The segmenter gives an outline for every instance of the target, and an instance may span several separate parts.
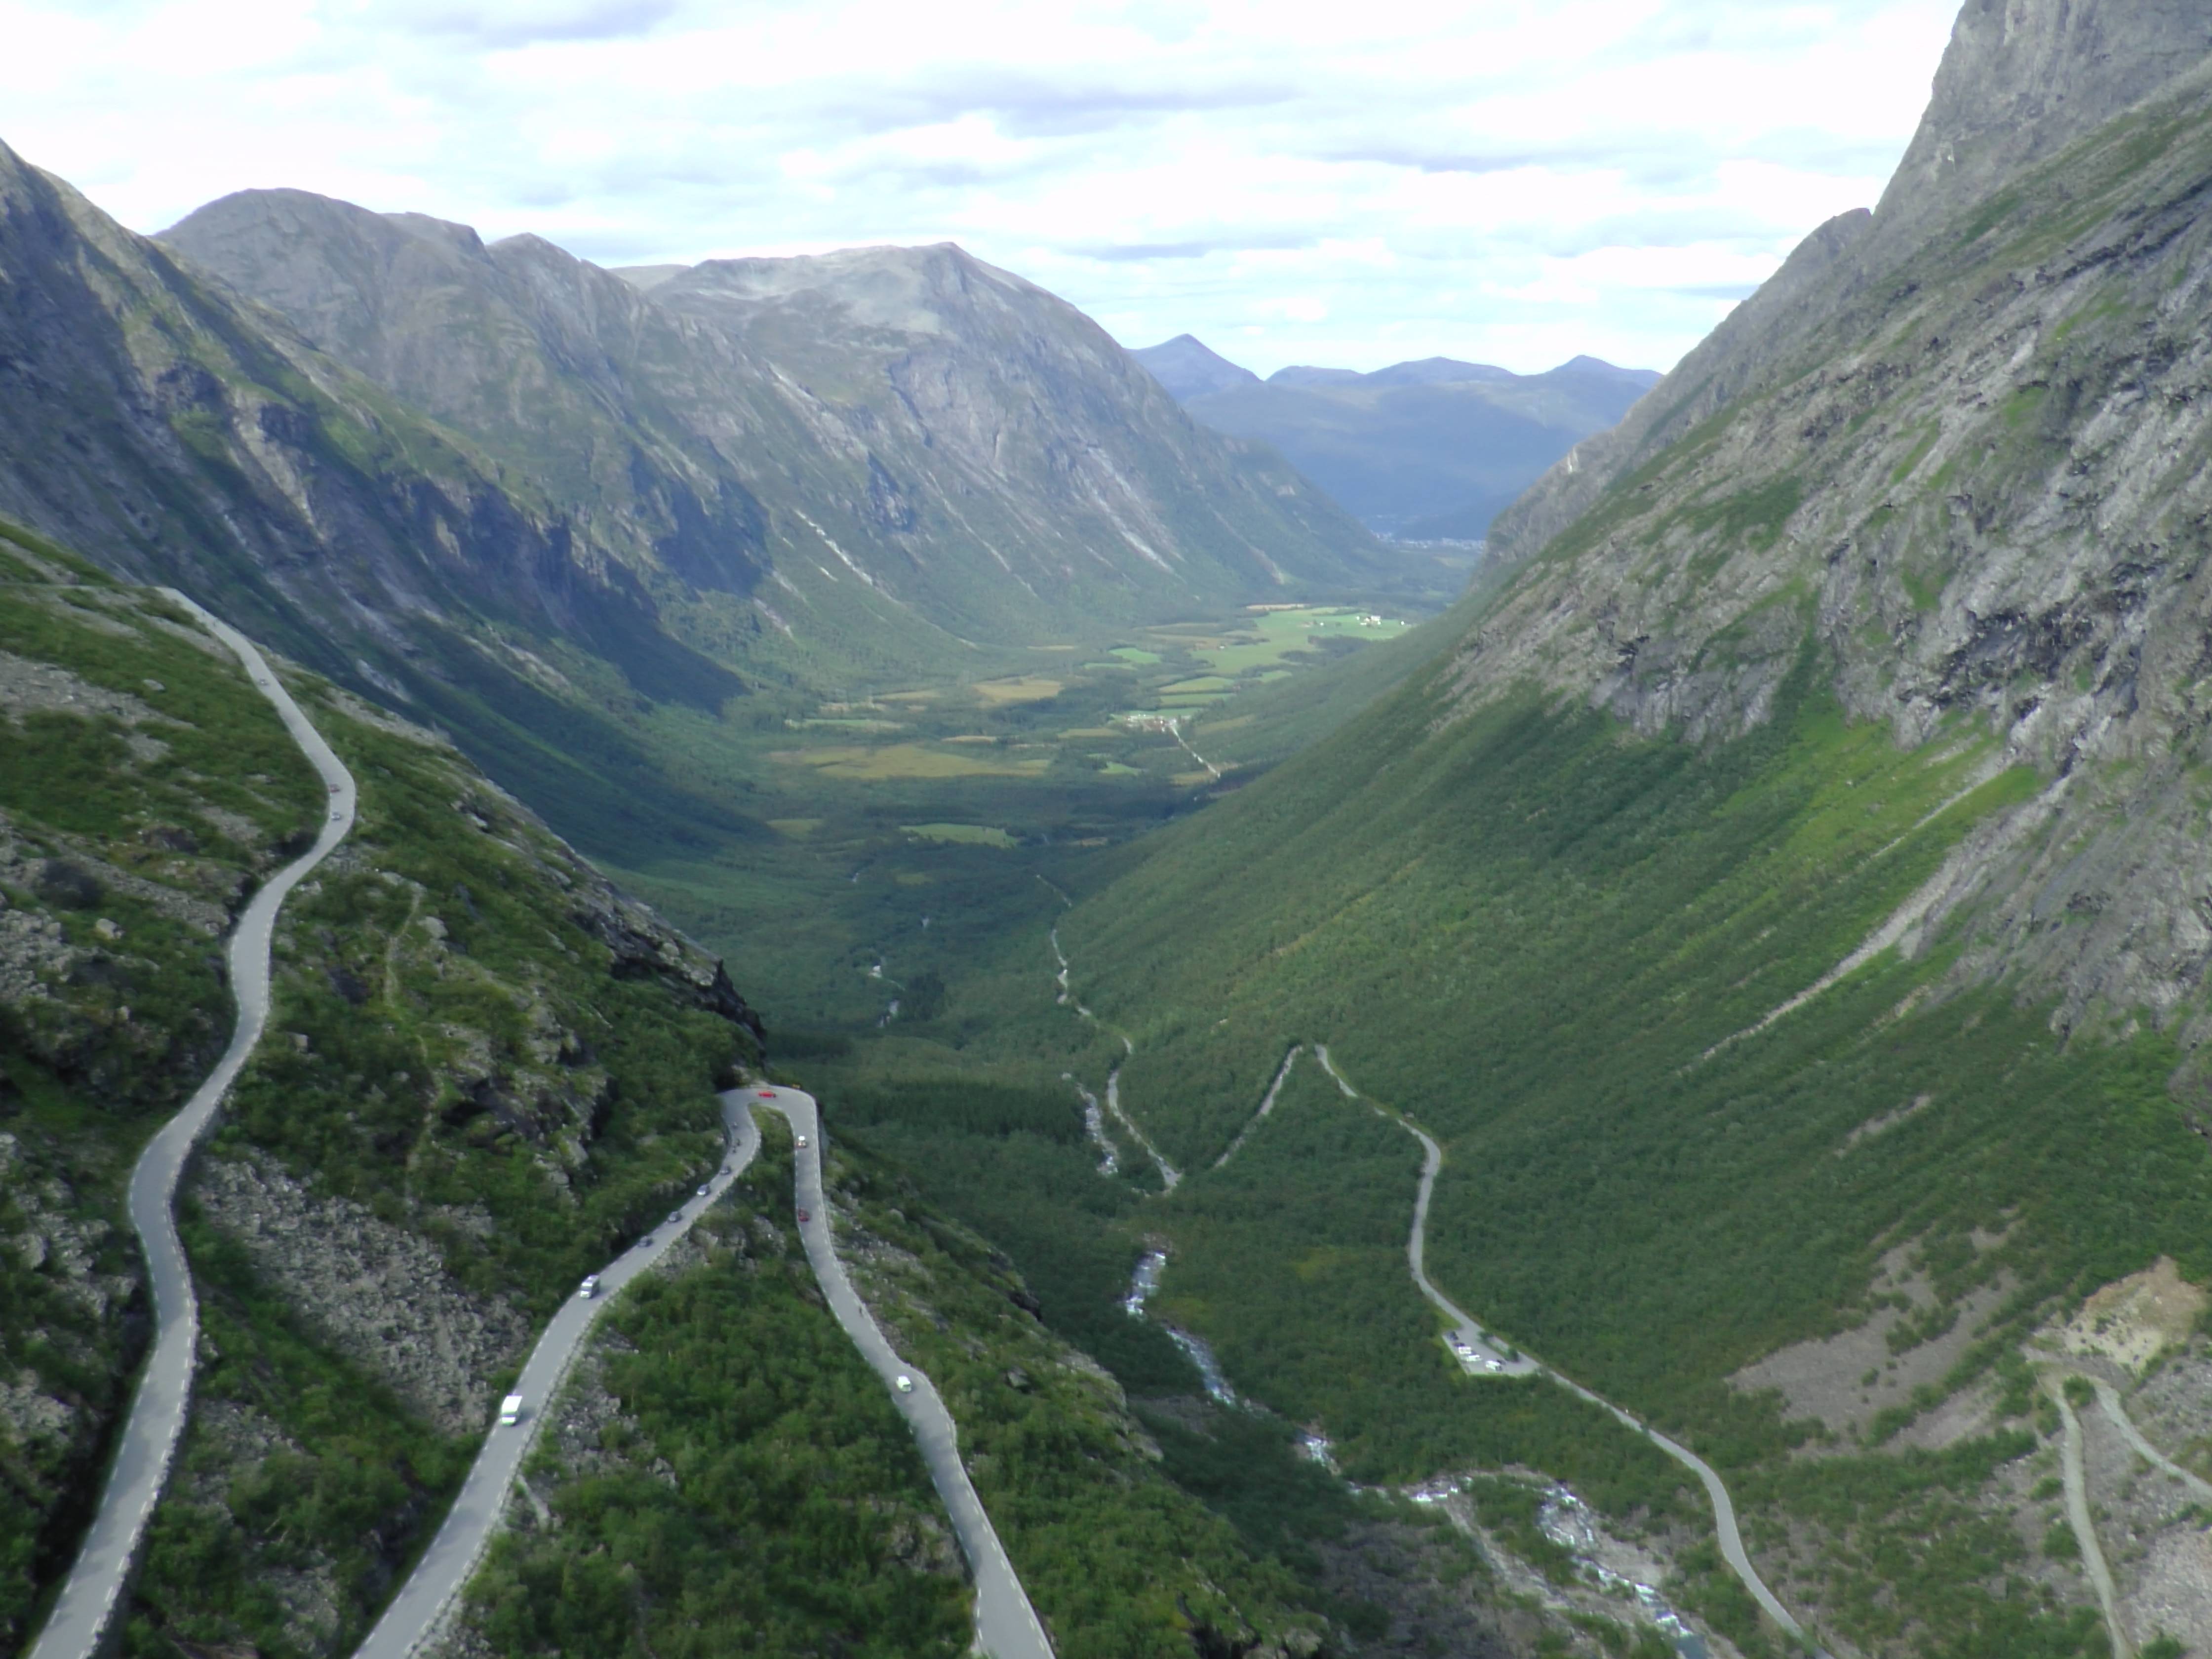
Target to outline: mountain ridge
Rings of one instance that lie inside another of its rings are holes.
[[[1509,1435],[1480,1455],[1561,1472],[1598,1438],[1531,1413],[1514,1428],[1412,1365],[1375,1375],[1352,1309],[1419,1322],[1391,1278],[1405,1176],[1350,1151],[1353,1131],[1326,1098],[1241,1146],[1246,1178],[1301,1194],[1279,1220],[1207,1178],[1291,1044],[1326,1041],[1361,1088],[1441,1143],[1428,1270],[1490,1329],[1571,1368],[1726,1474],[1762,1576],[1833,1650],[1881,1655],[2172,1650],[2212,1626],[2212,1604],[2168,1571],[2193,1517],[2124,1495],[2124,1455],[2086,1452],[2100,1506],[2057,1534],[2042,1477],[2069,1429],[2050,1398],[2099,1378],[2171,1449],[2189,1442],[2212,1364],[2200,1335],[2171,1339],[2156,1364],[2078,1331],[2154,1279],[2212,1280],[2212,858],[2208,857],[2212,430],[2203,416],[2212,275],[2212,69],[2157,0],[1990,6],[1964,14],[1945,79],[2004,111],[2070,85],[2049,131],[1931,181],[1906,171],[1881,206],[1822,226],[1613,432],[1586,439],[1503,519],[1456,637],[1334,733],[1140,849],[1131,867],[1055,920],[1073,995],[1133,1045],[1115,1072],[1121,1106],[1189,1176],[1157,1221],[1172,1261],[1159,1300],[1210,1343],[1235,1385],[1400,1470],[1479,1454],[1449,1436]],[[1746,1651],[1775,1633],[1686,1574],[1682,1601]],[[1584,1468],[1577,1488],[1597,1511],[1650,1516],[1665,1499],[1607,1490]],[[2071,1561],[2101,1541],[2115,1588],[2106,1608]],[[1947,94],[1923,126],[1943,141],[1960,110]]]
[[[1286,473],[1203,436],[1168,404],[1152,405],[1101,330],[1048,292],[946,245],[659,269],[648,290],[526,234],[485,246],[469,230],[293,193],[244,192],[199,209],[163,234],[234,287],[275,304],[320,344],[395,392],[527,465],[613,534],[659,491],[669,502],[648,515],[671,527],[634,556],[645,566],[677,561],[773,617],[778,630],[801,626],[793,607],[832,608],[845,629],[878,627],[820,569],[836,562],[898,605],[951,633],[1021,638],[1065,627],[1068,616],[1161,605],[1293,580],[1358,580],[1363,540]],[[387,245],[384,272],[331,256],[371,236]],[[557,419],[530,410],[516,374],[564,408]],[[577,475],[579,421],[603,461]],[[738,564],[732,580],[714,581],[711,549]],[[770,569],[782,601],[759,591]]]
[[[1261,380],[1185,336],[1132,354],[1141,362],[1159,363],[1182,389],[1174,393],[1197,419],[1220,430],[1269,443],[1376,531],[1407,538],[1482,539],[1491,519],[1577,442],[1617,422],[1659,377],[1582,355],[1538,375],[1521,376],[1495,367],[1437,356],[1401,362],[1370,373],[1294,365]],[[1211,362],[1202,363],[1181,344],[1187,341]]]

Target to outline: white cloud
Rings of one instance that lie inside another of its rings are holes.
[[[471,222],[491,237],[530,228],[606,264],[951,239],[1069,297],[1132,344],[1193,331],[1261,371],[1301,360],[1364,367],[1438,352],[1537,369],[1582,349],[1655,368],[1668,366],[1823,217],[1874,200],[1917,121],[1956,0],[1401,0],[1389,7],[1286,5],[1280,0],[1101,0],[1046,8],[1029,0],[0,0],[0,38],[40,76],[15,77],[0,137],[139,229],[155,229],[229,190],[279,184]]]

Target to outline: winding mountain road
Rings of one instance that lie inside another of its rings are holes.
[[[2212,1484],[2175,1462],[2148,1441],[2129,1415],[2114,1385],[2100,1377],[2091,1378],[2097,1399],[2110,1421],[2135,1453],[2178,1482],[2201,1501],[2212,1502]]]
[[[512,1389],[526,1401],[520,1425],[493,1427],[440,1530],[407,1581],[356,1653],[356,1659],[411,1659],[437,1632],[496,1531],[514,1481],[549,1405],[604,1304],[657,1262],[750,1165],[762,1144],[753,1108],[779,1111],[808,1145],[795,1152],[794,1188],[802,1245],[839,1324],[888,1388],[915,1438],[975,1577],[978,1649],[995,1659],[1053,1659],[1053,1650],[961,1462],[953,1420],[927,1376],[896,1355],[853,1287],[835,1251],[821,1176],[821,1139],[815,1099],[798,1089],[757,1086],[725,1091],[720,1096],[731,1150],[705,1188],[600,1273],[598,1298],[570,1297],[548,1324]],[[899,1392],[899,1377],[910,1378],[912,1393]]]
[[[1053,1648],[959,1457],[957,1426],[930,1380],[895,1351],[854,1288],[834,1249],[830,1209],[822,1183],[822,1145],[817,1104],[811,1095],[791,1087],[761,1087],[723,1096],[779,1110],[808,1144],[795,1152],[797,1201],[807,1218],[799,1224],[803,1247],[838,1322],[870,1365],[892,1390],[892,1401],[910,1427],[974,1575],[978,1648],[994,1659],[1052,1659]],[[900,1392],[897,1380],[910,1378],[912,1392]]]
[[[2079,1421],[2061,1386],[2050,1386],[2046,1380],[2046,1392],[2056,1405],[2063,1421],[2062,1475],[2066,1513],[2110,1636],[2115,1659],[2132,1659],[2133,1650],[2118,1614],[2116,1585],[2094,1527],[2087,1497],[2083,1433]]]
[[[702,1193],[686,1199],[669,1222],[657,1227],[600,1271],[596,1297],[571,1295],[548,1324],[511,1389],[526,1401],[519,1425],[493,1426],[432,1543],[356,1653],[356,1659],[407,1659],[434,1633],[495,1534],[521,1463],[535,1440],[545,1411],[603,1305],[622,1289],[651,1268],[748,1167],[760,1147],[760,1133],[736,1091],[721,1097],[730,1147]]]
[[[289,893],[342,842],[354,824],[356,795],[354,780],[246,637],[175,589],[163,589],[235,655],[326,786],[328,805],[320,830],[310,850],[280,870],[252,898],[240,915],[227,950],[227,963],[238,1012],[232,1039],[220,1061],[181,1110],[152,1139],[134,1167],[128,1192],[128,1214],[144,1251],[155,1306],[155,1334],[94,1515],[48,1619],[30,1651],[31,1659],[90,1659],[105,1638],[179,1443],[189,1403],[198,1335],[198,1309],[173,1212],[174,1194],[188,1157],[264,1032],[269,1012],[271,939],[276,915]]]
[[[1630,1413],[1547,1365],[1522,1353],[1500,1374],[1540,1375],[1606,1412],[1695,1474],[1706,1492],[1715,1515],[1717,1534],[1723,1559],[1769,1618],[1795,1640],[1806,1640],[1804,1631],[1757,1572],[1743,1544],[1730,1494],[1717,1472],[1692,1451],[1633,1417]],[[1425,1224],[1435,1178],[1441,1164],[1441,1149],[1431,1137],[1414,1126],[1368,1102],[1369,1106],[1414,1136],[1423,1147],[1424,1162],[1407,1250],[1413,1276],[1424,1296],[1459,1325],[1455,1334],[1482,1352],[1502,1358],[1491,1338],[1427,1279],[1423,1264]],[[1316,1057],[1348,1098],[1363,1099],[1332,1062],[1325,1045],[1316,1044]],[[1823,1649],[1812,1649],[1818,1659],[1830,1659]]]

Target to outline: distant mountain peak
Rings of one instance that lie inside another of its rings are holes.
[[[1659,371],[1624,368],[1601,358],[1587,355],[1577,355],[1547,373],[1553,375],[1570,374],[1607,377],[1632,383],[1647,389],[1663,378]]]
[[[1187,331],[1155,346],[1134,349],[1131,353],[1178,402],[1232,386],[1259,384],[1259,376],[1218,355]]]
[[[1333,367],[1292,365],[1280,368],[1267,378],[1267,384],[1281,386],[1304,386],[1355,383],[1364,378],[1359,371]]]
[[[1492,365],[1471,362],[1438,356],[1419,360],[1401,362],[1358,377],[1364,385],[1378,386],[1458,384],[1470,382],[1509,382],[1517,378],[1509,370]]]

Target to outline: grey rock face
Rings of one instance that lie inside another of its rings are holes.
[[[482,750],[485,709],[527,708],[537,696],[526,674],[482,656],[461,638],[469,626],[490,621],[527,635],[565,635],[618,665],[647,696],[718,706],[738,684],[659,629],[656,601],[606,543],[490,457],[313,349],[276,314],[245,301],[0,149],[0,515],[79,547],[117,574],[202,592],[246,631],[336,677],[475,724]],[[477,691],[455,698],[456,663]]]
[[[1814,229],[1773,276],[1702,342],[1620,427],[1578,447],[1498,518],[1491,534],[1492,556],[1514,561],[1534,554],[1583,511],[1615,477],[1698,425],[1727,404],[1799,363],[1815,341],[1832,341],[1835,313],[1881,283],[1927,246],[1943,222],[1974,212],[2002,186],[2179,80],[2201,73],[2212,52],[2212,14],[2191,0],[1966,0],[1917,133],[1874,213],[1854,210]]]
[[[519,1358],[530,1338],[527,1321],[506,1304],[468,1296],[447,1273],[438,1251],[421,1236],[384,1222],[359,1203],[318,1193],[271,1164],[209,1158],[199,1168],[191,1193],[210,1220],[241,1244],[259,1274],[327,1338],[334,1348],[386,1380],[413,1407],[449,1436],[471,1434],[483,1426],[491,1404],[488,1378]]]
[[[2154,1018],[2193,1048],[2212,1034],[2203,1000],[2212,955],[2212,867],[2194,775],[2212,757],[2205,691],[2212,448],[2205,389],[2212,381],[2212,232],[2201,212],[2202,180],[2212,172],[2212,73],[2200,69],[2010,179],[2000,197],[1929,213],[1913,246],[1875,247],[1882,222],[1832,225],[1654,394],[1655,412],[1583,453],[1591,475],[1558,473],[1515,511],[1517,555],[1550,549],[1462,649],[1458,685],[1470,702],[1532,678],[1655,732],[1718,738],[1762,721],[1809,628],[1850,714],[1889,725],[1901,744],[1995,740],[1990,763],[2033,765],[2042,793],[1968,842],[1936,885],[1908,949],[1953,924],[1972,942],[1960,972],[2021,975],[2023,987],[2057,997],[2068,1027]],[[2085,23],[2071,35],[2027,36],[2014,65],[2049,61],[2039,41],[2087,40]]]
[[[761,507],[710,453],[622,428],[646,424],[635,386],[652,358],[696,358],[695,372],[760,377],[757,367],[730,362],[726,346],[677,326],[625,283],[530,235],[486,246],[471,228],[416,214],[378,214],[303,191],[244,191],[206,205],[161,234],[161,241],[283,317],[323,349],[422,410],[530,462],[546,495],[567,507],[607,553],[647,574],[661,570],[696,588],[746,595],[763,575]]]
[[[2021,169],[2051,155],[2203,64],[2212,52],[2212,12],[2194,0],[1966,0],[1935,80],[1930,104],[1876,212],[1885,236],[1903,240],[1936,215],[1981,201]]]
[[[812,258],[726,260],[617,276],[529,235],[485,246],[466,228],[410,215],[380,215],[300,191],[248,191],[208,205],[163,234],[165,242],[283,315],[325,351],[520,464],[578,529],[657,592],[723,593],[749,602],[771,568],[802,610],[761,593],[750,607],[778,631],[807,624],[816,637],[881,634],[880,595],[963,636],[1031,638],[1074,621],[1273,587],[1285,573],[1324,581],[1352,579],[1375,550],[1291,473],[1194,426],[1091,320],[1047,292],[951,247],[856,249]]]

